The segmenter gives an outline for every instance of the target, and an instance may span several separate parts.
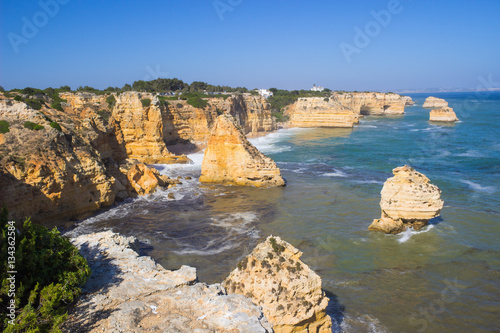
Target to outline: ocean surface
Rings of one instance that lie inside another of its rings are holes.
[[[155,165],[161,172],[172,177],[193,177],[176,188],[127,201],[79,223],[70,234],[86,233],[107,229],[129,236],[137,236],[142,243],[142,253],[151,256],[168,269],[177,269],[183,264],[197,267],[200,281],[211,283],[221,281],[256,244],[270,234],[278,235],[304,252],[302,260],[319,274],[331,300],[328,310],[333,319],[335,332],[500,332],[500,93],[443,93],[431,95],[447,99],[461,121],[450,125],[428,123],[429,110],[421,107],[428,94],[411,94],[417,105],[407,108],[404,116],[384,117],[368,116],[352,129],[285,129],[250,141],[262,151],[275,160],[287,182],[287,187],[267,189],[201,185],[197,180],[201,170],[202,153],[189,155],[195,164],[180,166]],[[392,176],[392,168],[409,164],[430,178],[441,190],[445,204],[440,216],[418,232],[410,230],[397,236],[367,231],[372,219],[380,217],[380,191],[385,180]],[[171,191],[176,199],[166,198]]]

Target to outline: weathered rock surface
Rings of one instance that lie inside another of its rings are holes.
[[[71,240],[89,263],[93,274],[83,289],[84,295],[70,312],[69,317],[62,328],[64,332],[206,332],[272,332],[272,328],[262,313],[262,309],[243,296],[234,294],[228,295],[219,284],[209,285],[198,283],[195,268],[184,266],[175,271],[166,270],[148,257],[139,256],[134,250],[139,244],[134,237],[124,237],[108,231],[100,233],[79,236]]]
[[[301,98],[289,107],[284,113],[290,117],[290,126],[295,127],[343,127],[352,128],[354,124],[359,123],[359,114],[351,109],[343,105],[333,98],[328,99],[317,97],[311,97],[309,98]]]
[[[164,106],[160,105],[158,98],[153,94],[148,93],[126,92],[116,96],[116,104],[113,108],[112,116],[115,122],[115,131],[121,135],[117,135],[118,142],[123,141],[128,157],[149,164],[189,163],[189,159],[185,156],[177,156],[169,152],[166,146],[163,134],[164,132],[163,127],[166,122],[168,116]],[[150,105],[144,107],[141,100],[151,100]]]
[[[154,192],[160,186],[166,186],[170,184],[178,183],[178,181],[171,179],[166,176],[160,175],[159,171],[153,168],[147,167],[144,163],[139,163],[133,165],[127,173],[127,177],[135,191],[140,195],[148,194]]]
[[[200,181],[204,183],[217,183],[248,186],[268,187],[271,186],[284,186],[285,183],[274,161],[260,152],[250,143],[231,115],[221,115],[217,119],[212,129],[207,148],[205,152],[202,164],[202,169]]]
[[[413,106],[415,103],[410,96],[402,96],[403,101],[405,102],[405,106]]]
[[[384,184],[381,194],[381,200],[380,204],[382,212],[381,219],[375,219],[369,227],[369,230],[380,231],[387,233],[398,233],[403,231],[410,227],[417,230],[425,226],[430,219],[439,216],[441,210],[443,206],[443,200],[440,199],[441,191],[436,185],[431,184],[429,179],[424,175],[416,171],[412,167],[404,166],[393,169],[394,177],[388,179]]]
[[[330,97],[325,98],[315,97],[301,98],[285,110],[285,114],[290,117],[290,125],[293,127],[352,127],[359,122],[359,118],[363,115],[399,115],[404,114],[404,108],[409,99],[396,94],[390,93],[377,93],[373,92],[361,93],[347,93],[333,92]]]
[[[116,196],[115,179],[108,174],[106,167],[95,150],[78,137],[66,134],[50,127],[50,121],[46,119],[45,113],[50,114],[45,107],[40,112],[27,107],[25,103],[8,100],[0,100],[0,118],[9,122],[11,131],[4,134],[4,142],[0,147],[0,187],[0,201],[8,207],[12,219],[22,220],[27,216],[32,216],[37,222],[49,220],[54,221],[73,218],[81,218],[102,207],[112,204]],[[27,120],[43,126],[42,130],[32,130],[22,127]]]
[[[423,108],[444,108],[448,107],[448,102],[443,99],[438,98],[430,96],[425,101],[423,105]]]
[[[266,317],[273,326],[274,332],[278,333],[285,332],[331,332],[332,320],[325,312],[329,301],[321,287],[321,278],[305,264],[300,259],[302,253],[290,244],[277,237],[270,236],[253,250],[224,281],[223,285],[229,293],[234,293],[244,295],[252,299],[254,303],[261,306]]]
[[[459,120],[455,113],[453,109],[449,107],[442,107],[444,108],[434,109],[430,112],[430,116],[429,120],[431,121],[440,122],[454,122],[459,121]]]
[[[337,99],[339,103],[362,115],[400,115],[404,114],[404,109],[406,102],[404,98],[398,94],[390,93],[363,92],[361,93],[334,93],[333,97]]]

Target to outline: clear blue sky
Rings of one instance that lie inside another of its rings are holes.
[[[2,0],[0,4],[0,85],[7,89],[30,86],[40,88],[69,85],[74,89],[83,84],[100,88],[119,86],[136,80],[163,77],[177,77],[189,83],[198,80],[214,84],[265,88],[308,89],[314,83],[333,89],[358,90],[393,90],[438,87],[477,87],[478,77],[492,75],[494,81],[500,81],[500,0],[402,0],[387,24],[379,25],[370,13],[388,9],[391,0],[347,1],[333,0],[315,1],[271,0],[191,0],[187,1],[155,0],[134,1],[130,0],[42,0],[41,3],[62,2],[57,11],[50,5],[47,15],[38,1]],[[351,53],[349,64],[340,47],[341,43],[355,47],[356,26],[364,32],[367,25],[372,29],[369,44],[358,39],[357,53]],[[228,6],[217,13],[214,3]],[[35,23],[39,26],[35,32],[26,27]]]

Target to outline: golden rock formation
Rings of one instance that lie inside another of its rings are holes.
[[[454,122],[459,121],[459,120],[455,113],[453,109],[449,107],[442,107],[444,108],[440,108],[431,110],[429,117],[430,122],[431,121],[438,122]]]
[[[221,115],[217,119],[212,129],[204,156],[200,181],[204,183],[217,183],[237,185],[265,187],[272,186],[283,186],[285,183],[274,161],[257,150],[247,139],[231,115]]]
[[[322,289],[322,279],[304,263],[300,259],[302,252],[278,237],[269,236],[265,241],[261,243],[246,257],[239,263],[237,268],[222,282],[228,293],[234,293],[244,295],[252,299],[254,303],[262,307],[264,315],[273,326],[273,330],[277,333],[300,332],[331,332],[332,320],[326,313],[326,308],[329,300]]]

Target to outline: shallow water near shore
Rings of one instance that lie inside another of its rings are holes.
[[[336,332],[486,332],[500,331],[500,248],[498,240],[500,233],[500,93],[452,93],[431,95],[447,99],[461,121],[451,126],[428,122],[429,110],[421,107],[428,94],[411,95],[418,105],[407,108],[404,117],[366,117],[352,129],[288,129],[250,140],[263,152],[275,160],[287,182],[287,187],[269,189],[216,186],[202,186],[198,181],[203,153],[190,155],[195,164],[182,166],[156,165],[162,173],[171,176],[193,177],[176,188],[128,201],[79,223],[70,234],[93,232],[108,228],[127,236],[137,236],[143,243],[143,253],[151,256],[168,269],[177,269],[183,264],[197,267],[200,282],[220,282],[254,246],[269,234],[278,235],[304,252],[302,260],[322,277],[324,289],[333,294],[330,309]],[[420,231],[408,231],[398,235],[387,235],[366,230],[372,220],[380,216],[380,191],[393,168],[409,164],[430,178],[441,189],[445,205],[440,216]],[[167,199],[168,192],[174,193],[175,199]]]

